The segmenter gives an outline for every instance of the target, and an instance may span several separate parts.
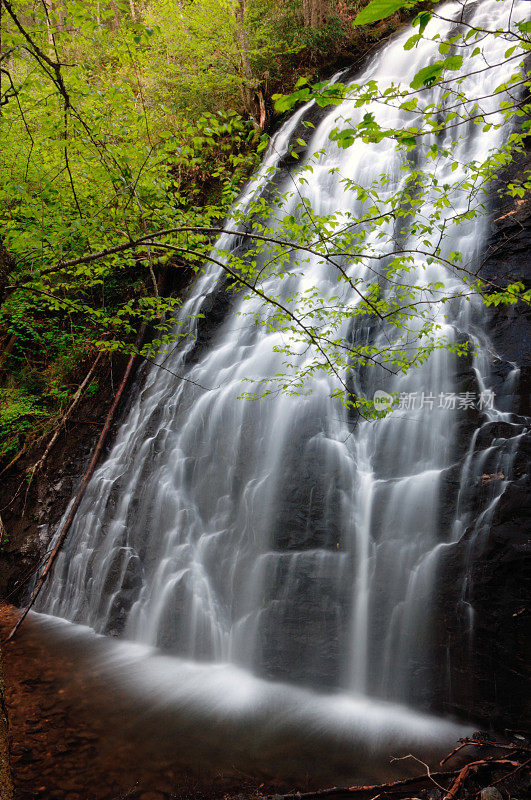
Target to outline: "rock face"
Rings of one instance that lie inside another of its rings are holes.
[[[43,454],[46,441],[38,440],[0,480],[0,498],[1,518],[5,528],[7,541],[0,550],[0,598],[21,606],[28,598],[29,578],[36,572],[69,503],[79,487],[104,423],[116,389],[120,382],[128,360],[126,356],[115,354],[109,360],[103,359],[94,375],[100,390],[94,395],[84,395],[74,417],[66,423],[43,468],[35,473],[28,482],[28,476]],[[194,273],[189,269],[172,262],[173,269],[169,269],[160,290],[174,296],[181,296],[190,284]],[[142,384],[142,365],[135,365],[135,378],[131,382],[127,396],[122,399],[103,455],[108,453],[115,433]],[[81,384],[90,362],[73,377]],[[117,616],[124,604],[118,601]]]
[[[529,723],[529,697],[528,668],[531,658],[529,647],[529,601],[531,584],[530,499],[531,427],[529,397],[530,352],[531,342],[530,315],[517,306],[501,306],[491,312],[489,334],[496,351],[492,358],[491,371],[497,407],[509,414],[505,422],[482,422],[474,438],[476,473],[471,473],[460,500],[468,513],[467,527],[461,539],[446,551],[436,587],[436,629],[431,680],[434,707],[502,728],[520,728]],[[531,272],[531,202],[519,200],[503,203],[493,197],[492,221],[482,276],[501,286],[520,280],[529,287]],[[442,515],[451,515],[459,492],[458,476],[463,465],[463,461],[448,474]],[[508,177],[512,178],[531,166],[531,154],[527,154]],[[499,495],[499,499],[492,509],[493,499]]]
[[[416,665],[423,688],[416,698],[418,705],[500,727],[522,728],[526,723],[529,610],[530,569],[529,518],[529,457],[531,453],[529,386],[531,340],[529,318],[520,308],[501,306],[491,312],[489,334],[495,350],[490,365],[497,406],[508,414],[506,420],[493,422],[472,408],[459,419],[461,447],[455,464],[445,471],[439,528],[448,528],[460,505],[466,525],[457,543],[446,546],[434,589],[433,639],[423,662]],[[307,608],[306,619],[314,621],[301,632],[298,613],[283,619],[281,625],[293,632],[288,648],[276,648],[275,631],[280,621],[272,613],[265,637],[268,643],[261,655],[264,673],[270,677],[321,686],[336,686],[340,681],[340,660],[349,621],[348,585],[340,597],[328,597],[326,580],[308,570],[291,598],[294,609]],[[324,489],[313,477],[313,453],[293,452],[293,461],[285,464],[281,480],[286,487],[273,532],[275,550],[304,553],[315,547],[334,552],[342,545],[333,510],[338,500],[333,496],[320,496]],[[38,489],[14,543],[4,584],[23,575],[40,550],[45,550],[50,533],[43,524],[56,522],[71,497],[94,438],[93,433],[61,462],[62,449],[50,467],[59,478]],[[529,282],[531,242],[531,201],[508,204],[493,202],[491,229],[481,276],[500,285],[518,281]],[[108,634],[119,635],[139,589],[141,569],[138,556],[123,547],[109,573],[112,583],[116,574],[124,575],[120,591],[114,598]],[[209,345],[230,308],[232,298],[221,285],[205,306],[205,319],[200,322],[196,345],[190,352],[188,363],[193,363]],[[470,360],[461,359],[458,392],[478,391],[478,384]],[[164,627],[160,645],[171,649],[180,633],[172,616]],[[467,481],[461,480],[472,438],[474,449]],[[183,582],[175,584],[175,606],[184,603]],[[516,166],[518,171],[531,167],[531,155]],[[284,584],[281,562],[273,586]],[[280,164],[279,180],[291,163]],[[22,566],[19,559],[25,547],[29,554]],[[264,597],[264,603],[273,604],[275,596]],[[298,475],[298,482],[289,482],[292,474]],[[16,522],[5,516],[12,530]],[[160,446],[155,436],[151,447]]]

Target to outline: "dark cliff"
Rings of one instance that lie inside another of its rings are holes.
[[[447,550],[436,589],[438,615],[434,675],[436,708],[466,716],[497,728],[525,728],[529,723],[529,665],[531,658],[529,643],[529,603],[531,583],[530,501],[531,411],[530,404],[531,332],[529,311],[515,306],[500,306],[491,311],[488,333],[495,350],[491,357],[491,378],[497,406],[508,414],[505,421],[493,423],[480,418],[475,422],[479,427],[473,435],[474,463],[481,468],[472,471],[463,499],[469,510],[469,523],[461,539]],[[531,280],[531,203],[529,199],[502,200],[493,192],[490,229],[481,275],[484,279],[503,286],[519,280],[529,287]],[[449,479],[447,503],[442,510],[443,518],[459,490],[458,469]],[[505,178],[511,179],[531,168],[531,153],[527,153]]]
[[[446,472],[439,523],[442,530],[450,525],[458,502],[467,508],[467,524],[460,540],[446,548],[437,577],[432,641],[424,662],[411,667],[425,678],[424,688],[414,699],[420,706],[469,718],[498,729],[524,727],[527,723],[526,702],[528,694],[530,565],[529,522],[529,455],[531,450],[529,392],[530,356],[530,316],[515,306],[500,306],[490,312],[489,335],[494,347],[490,367],[497,406],[508,414],[505,420],[493,423],[477,412],[463,418],[461,458]],[[53,526],[59,519],[80,480],[96,436],[93,427],[78,421],[67,427],[44,473],[27,489],[21,482],[25,462],[1,486],[3,517],[11,537],[3,555],[4,566],[0,581],[0,594],[20,600],[23,581],[47,547]],[[348,624],[347,601],[341,615],[331,605],[329,618],[315,619],[315,630],[306,630],[302,652],[300,631],[293,625],[293,652],[262,654],[267,673],[272,677],[333,686],[339,679],[340,640]],[[531,272],[531,201],[502,201],[493,193],[489,236],[481,275],[501,286],[519,280],[529,284]],[[197,345],[189,357],[196,359],[212,338],[230,306],[230,295],[220,290],[209,298],[207,317],[200,323]],[[81,408],[79,416],[101,424],[112,396],[109,371],[101,379],[108,386],[105,395]],[[337,539],[333,520],[317,518],[311,520],[311,542]],[[307,499],[293,491],[281,510],[283,520],[294,518],[293,531]],[[458,379],[466,389],[478,389],[477,378],[470,362],[464,359]],[[299,586],[299,602],[307,605],[311,619],[316,587],[309,575],[307,584]],[[467,459],[482,469],[469,469],[469,480],[461,487],[461,475]],[[294,463],[286,465],[286,482],[291,470],[311,469],[294,456]],[[531,154],[517,165],[511,174],[531,167]],[[296,540],[284,541],[279,529],[277,547],[289,550]],[[326,640],[321,633],[334,630]]]

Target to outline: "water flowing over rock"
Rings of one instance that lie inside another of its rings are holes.
[[[197,337],[165,357],[165,366],[189,381],[152,367],[142,374],[138,392],[108,456],[93,477],[38,608],[105,633],[156,646],[188,659],[233,663],[258,675],[313,687],[324,687],[482,718],[518,719],[521,712],[524,581],[523,506],[527,477],[528,419],[522,403],[523,353],[503,352],[507,323],[500,312],[494,326],[479,301],[455,303],[450,319],[435,311],[452,341],[472,340],[479,354],[464,360],[443,349],[408,375],[390,376],[375,368],[349,377],[370,396],[378,390],[433,398],[416,409],[402,408],[377,421],[356,421],[331,396],[333,378],[314,379],[311,393],[302,397],[272,396],[260,402],[238,400],[243,378],[258,379],[281,371],[283,356],[273,350],[278,336],[242,317],[243,299],[223,292],[223,270],[212,266],[198,279],[182,312],[182,318],[204,311]],[[354,209],[355,200],[341,184],[342,175],[367,185],[385,171],[395,191],[404,178],[396,145],[385,141],[341,150],[328,139],[338,117],[361,114],[349,100],[323,115],[308,144],[308,154],[325,147],[326,155],[304,189],[317,213],[324,215],[341,208]],[[437,50],[428,39],[409,52],[402,47],[411,33],[408,29],[383,46],[358,79],[408,83]],[[313,109],[305,105],[274,136],[260,172],[239,200],[240,207],[267,190],[271,169],[282,192],[291,186],[285,156],[297,126]],[[444,253],[461,250],[465,261],[481,257],[494,235],[486,218],[461,224],[443,244]],[[505,130],[472,128],[460,144],[461,160],[481,159],[509,133]],[[492,408],[440,407],[439,394],[494,390],[497,400]],[[316,285],[326,298],[335,292],[336,276],[315,257],[294,290]],[[494,25],[509,9],[487,0],[473,10],[475,24]],[[436,264],[414,276],[416,281],[443,281],[449,290],[460,288],[459,278]],[[485,74],[472,74],[460,88],[480,97]],[[492,39],[490,60],[503,62],[504,40]],[[344,331],[347,338],[385,335],[366,327]],[[229,250],[242,244],[225,232],[216,246]],[[428,169],[445,172],[449,165],[442,158]],[[410,123],[395,109],[391,125]],[[282,210],[296,214],[297,195]],[[452,24],[434,22],[444,37]],[[498,83],[512,68],[501,63]],[[461,7],[450,3],[446,13],[455,15]],[[379,105],[373,112],[381,117],[390,111]],[[271,278],[270,293],[282,292]]]

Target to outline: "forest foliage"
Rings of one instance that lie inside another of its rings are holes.
[[[82,3],[76,0],[3,1],[0,185],[0,369],[0,456],[7,464],[54,424],[80,382],[77,371],[98,350],[132,352],[139,325],[147,320],[156,327],[155,342],[171,341],[178,334],[167,320],[181,298],[158,296],[158,280],[164,265],[197,272],[207,262],[223,263],[234,287],[262,296],[265,310],[253,321],[284,333],[286,364],[295,361],[301,346],[313,348],[316,357],[300,372],[289,369],[257,396],[279,388],[297,394],[318,371],[327,370],[339,378],[338,395],[346,404],[357,404],[342,376],[356,363],[376,362],[388,369],[404,370],[425,360],[436,347],[449,345],[438,340],[428,313],[424,318],[415,288],[408,285],[386,298],[377,282],[364,288],[356,307],[338,302],[333,312],[317,293],[283,302],[265,292],[259,265],[266,249],[279,277],[304,269],[306,254],[339,270],[338,281],[353,286],[350,267],[364,260],[364,242],[387,236],[390,220],[411,220],[411,211],[435,196],[434,214],[426,228],[425,262],[442,261],[462,275],[464,291],[484,295],[489,303],[529,301],[523,285],[484,287],[476,276],[467,275],[458,253],[444,256],[433,232],[444,221],[447,186],[438,186],[424,175],[413,173],[406,205],[401,191],[390,197],[378,187],[348,186],[362,205],[356,221],[338,214],[320,220],[304,202],[299,217],[271,218],[271,205],[259,199],[233,220],[249,231],[246,258],[211,250],[213,242],[245,180],[256,167],[267,144],[267,130],[275,118],[309,99],[324,107],[350,97],[360,109],[376,101],[421,112],[422,124],[405,129],[383,128],[369,111],[357,124],[340,124],[332,136],[340,147],[392,138],[403,151],[405,168],[410,169],[408,154],[422,141],[470,121],[485,126],[503,124],[485,117],[480,99],[456,95],[453,108],[441,117],[440,109],[417,105],[423,90],[463,68],[462,47],[479,63],[485,36],[503,36],[507,41],[506,58],[515,62],[508,84],[497,88],[502,118],[526,117],[529,79],[521,58],[529,48],[529,21],[519,18],[511,30],[466,30],[439,44],[440,58],[421,69],[410,87],[314,82],[315,74],[366,48],[400,24],[399,8],[414,16],[416,31],[405,47],[415,48],[434,14],[432,4],[381,0],[335,3],[318,0],[145,0]],[[459,190],[475,200],[456,215],[452,225],[485,212],[484,194],[491,180],[524,149],[529,127],[525,121],[507,142],[481,164],[460,165],[468,173]],[[361,314],[387,320],[406,338],[417,337],[414,352],[394,340],[387,351],[346,346],[343,330],[348,319]],[[389,265],[386,280],[409,274],[413,254],[397,252]],[[505,188],[515,198],[527,194],[528,177]],[[320,153],[306,161],[299,176],[301,186]],[[278,194],[274,202],[279,210],[290,198]],[[349,253],[348,266],[334,255]],[[99,391],[95,380],[87,391]],[[293,268],[293,250],[300,256]],[[435,144],[433,161],[441,154]]]
[[[272,113],[271,92],[290,88],[298,77],[329,63],[341,50],[355,48],[356,35],[350,23],[362,3],[354,2],[322,14],[314,27],[311,8],[298,2],[210,0],[145,0],[82,2],[75,0],[2,3],[1,85],[0,220],[2,259],[0,325],[0,457],[9,462],[27,442],[51,427],[77,388],[79,369],[97,348],[128,350],[143,320],[157,320],[180,301],[176,298],[158,298],[156,284],[160,271],[160,251],[131,249],[70,270],[45,271],[63,259],[72,259],[161,228],[220,225],[244,182],[259,163]],[[212,237],[187,233],[186,245],[202,247]],[[190,269],[190,260],[174,258],[176,265]],[[15,282],[23,284],[23,290],[5,292]]]

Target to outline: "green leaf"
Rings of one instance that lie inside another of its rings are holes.
[[[423,68],[418,71],[410,85],[414,89],[418,89],[424,86],[429,86],[440,78],[444,67],[442,61],[438,61],[433,64]]]
[[[416,46],[416,45],[420,40],[422,38],[420,34],[416,34],[414,35],[408,39],[404,45],[404,50],[409,50]]]
[[[451,55],[446,58],[443,63],[444,69],[449,70],[457,70],[461,68],[463,61],[463,55]]]
[[[389,16],[399,9],[404,7],[408,7],[412,4],[406,0],[372,0],[366,7],[359,12],[354,21],[353,25],[363,25],[378,21]]]
[[[424,11],[417,16],[413,22],[414,25],[419,24],[419,34],[422,35],[424,31],[432,17],[432,12],[428,11]]]

